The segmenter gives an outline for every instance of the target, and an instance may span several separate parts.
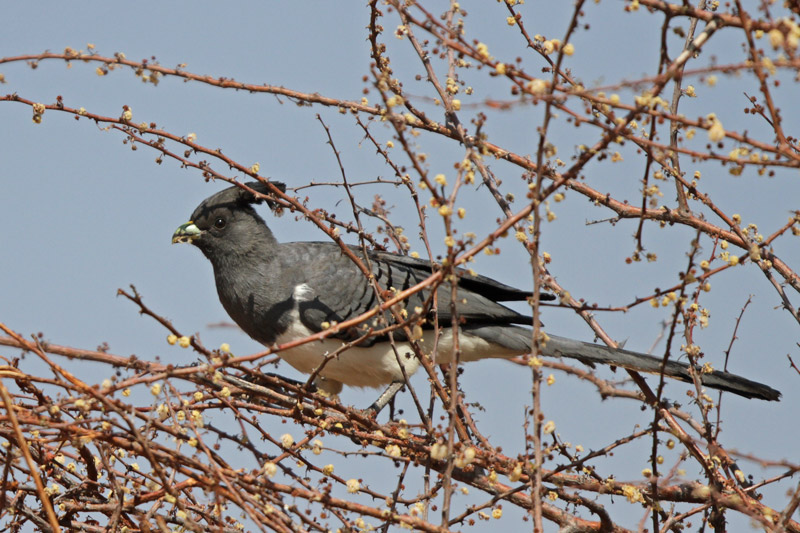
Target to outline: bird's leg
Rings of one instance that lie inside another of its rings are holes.
[[[394,381],[386,389],[367,410],[375,416],[388,404],[391,402],[393,406],[393,401],[396,395],[405,385],[405,383],[401,381]]]
[[[396,416],[395,402],[397,397],[396,395],[390,400],[389,405],[389,420],[393,422],[396,418],[395,414]],[[402,410],[401,409],[400,414],[402,414]]]

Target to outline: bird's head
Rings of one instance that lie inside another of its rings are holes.
[[[173,234],[172,243],[191,243],[198,247],[211,260],[222,255],[245,251],[248,247],[260,242],[259,236],[272,241],[274,238],[263,220],[253,209],[252,204],[261,203],[264,199],[256,196],[250,192],[237,186],[231,186],[205,199],[192,213],[190,221],[178,227]],[[267,184],[260,182],[248,182],[243,185],[261,194],[267,194],[271,192]],[[284,192],[285,184],[278,182],[270,182]],[[277,205],[267,200],[268,204],[273,208]]]

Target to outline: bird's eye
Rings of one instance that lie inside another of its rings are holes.
[[[214,222],[214,226],[215,228],[220,230],[224,228],[226,226],[226,222],[224,218],[220,217],[217,217]]]

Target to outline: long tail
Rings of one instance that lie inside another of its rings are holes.
[[[551,335],[548,335],[549,339],[541,349],[544,356],[575,358],[588,365],[599,364],[622,367],[631,370],[655,374],[662,374],[686,382],[693,383],[693,379],[689,372],[689,364],[668,360],[665,364],[661,358],[622,349],[614,349],[604,346]],[[731,373],[716,370],[710,373],[703,373],[698,369],[697,373],[705,386],[733,393],[748,398],[753,398],[777,402],[781,396],[780,392],[768,386]]]

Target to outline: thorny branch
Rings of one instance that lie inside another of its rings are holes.
[[[441,377],[427,354],[414,347],[431,384],[430,403],[413,391],[419,422],[381,422],[359,410],[252,365],[293,346],[316,341],[380,315],[393,318],[368,335],[389,335],[403,327],[408,338],[420,315],[402,317],[393,307],[411,294],[457,280],[479,253],[498,254],[501,239],[511,232],[530,255],[533,286],[558,294],[559,305],[577,312],[600,341],[617,346],[595,315],[601,308],[576,298],[546,269],[550,259],[540,246],[546,221],[555,219],[554,205],[573,193],[613,212],[612,223],[634,218],[638,223],[631,263],[650,258],[644,227],[690,228],[689,259],[678,279],[606,310],[626,311],[646,303],[671,309],[667,347],[683,332],[687,347],[695,346],[694,330],[703,324],[702,298],[712,278],[747,263],[756,265],[796,323],[800,321],[796,303],[800,279],[775,246],[800,232],[798,211],[766,237],[715,201],[698,174],[687,175],[688,162],[715,165],[736,176],[750,171],[764,176],[800,167],[799,143],[778,108],[785,97],[774,77],[800,70],[796,44],[800,31],[794,18],[748,12],[740,1],[728,12],[654,0],[628,1],[626,10],[648,8],[662,35],[657,73],[592,88],[567,66],[574,36],[587,30],[584,2],[577,2],[561,40],[535,34],[536,21],[514,1],[505,2],[508,24],[531,58],[493,57],[485,44],[467,30],[468,13],[455,1],[440,15],[421,3],[369,1],[370,84],[381,104],[203,75],[179,67],[73,50],[1,58],[0,66],[24,62],[35,68],[48,61],[94,64],[103,76],[125,68],[153,85],[166,77],[257,94],[269,94],[350,114],[395,178],[352,182],[326,123],[322,122],[342,173],[341,181],[300,185],[286,193],[273,185],[270,196],[276,204],[319,227],[369,277],[366,249],[383,247],[365,221],[379,221],[389,244],[409,254],[409,241],[380,197],[368,208],[357,200],[357,188],[377,185],[406,193],[415,206],[422,244],[433,264],[430,277],[418,285],[391,295],[376,283],[379,306],[315,336],[238,357],[223,347],[213,351],[150,307],[134,287],[118,293],[159,324],[174,342],[193,350],[204,363],[179,367],[148,358],[56,345],[37,335],[27,339],[2,322],[0,344],[23,354],[0,367],[5,414],[0,415],[3,467],[0,520],[5,527],[96,531],[99,519],[115,530],[239,531],[227,508],[235,506],[247,527],[262,531],[363,530],[366,520],[423,531],[440,532],[501,516],[505,505],[532,515],[537,532],[549,521],[566,531],[629,531],[618,523],[615,501],[600,498],[606,495],[646,508],[653,530],[680,531],[693,515],[722,528],[731,512],[747,516],[769,531],[800,531],[792,517],[800,503],[800,488],[793,487],[785,504],[765,500],[758,491],[798,473],[800,465],[734,453],[720,442],[721,405],[704,394],[699,382],[689,397],[691,412],[663,398],[663,380],[655,392],[633,371],[634,390],[600,379],[594,371],[536,358],[537,352],[516,362],[534,368],[532,407],[525,407],[525,433],[531,440],[520,453],[506,455],[482,430],[459,384],[456,363]],[[652,423],[587,452],[564,441],[547,427],[539,402],[548,382],[542,370],[554,369],[593,384],[601,398],[625,398],[652,410]],[[30,107],[38,124],[46,113],[65,113],[123,135],[127,144],[145,147],[209,179],[242,185],[246,179],[266,179],[255,169],[154,123],[136,123],[127,115],[108,117],[58,101],[45,105],[13,92],[0,100]],[[691,96],[690,81],[718,74],[754,77],[758,89],[745,112],[769,125],[773,139],[722,128],[716,116],[693,118],[678,113],[678,99]],[[534,108],[543,107],[533,158],[491,142],[491,109]],[[627,143],[644,159],[642,187],[626,196],[606,193],[604,183],[586,178],[616,159]],[[475,235],[458,234],[459,200],[478,175],[500,215],[495,225]],[[640,482],[621,482],[602,460],[641,441],[650,444],[650,470]],[[432,174],[415,139],[422,134],[460,146],[454,181]],[[353,222],[313,207],[313,200],[291,194],[312,187],[342,187],[350,203]],[[557,158],[550,132],[558,119],[595,133],[567,163]],[[407,46],[419,63],[429,94],[414,95],[391,68],[397,46]],[[335,470],[350,456],[386,464],[400,472],[395,482],[345,477]],[[513,98],[462,105],[459,96],[479,77],[502,79]],[[741,36],[745,56],[724,64],[697,65],[724,31]],[[499,176],[516,172],[528,190],[524,205],[515,207]],[[73,359],[108,370],[102,384],[81,379],[68,369]],[[760,462],[781,472],[758,483],[748,479],[735,461]],[[438,263],[428,233],[440,221],[448,252]],[[680,21],[691,25],[680,48],[670,50],[669,34]],[[483,498],[462,508],[455,497],[458,486],[474,488]],[[663,450],[682,446],[682,453],[667,474],[660,469]],[[304,432],[302,437],[270,433],[265,418]],[[664,199],[657,182],[671,180],[679,193],[676,204]],[[539,343],[539,297],[532,296],[533,340]],[[682,481],[675,472],[688,462],[699,473],[697,480]],[[345,245],[340,232],[358,236],[362,255]],[[384,44],[384,24],[393,26],[400,43]],[[698,129],[712,141],[703,148],[690,141]],[[380,138],[387,130],[400,149],[392,153]],[[29,358],[44,365],[45,372],[29,372]],[[669,83],[675,82],[670,103],[664,98]],[[428,514],[439,506],[439,525]],[[768,34],[772,51],[758,40]],[[454,290],[449,301],[457,318]],[[430,118],[443,111],[444,123]],[[704,245],[713,251],[701,260]]]

